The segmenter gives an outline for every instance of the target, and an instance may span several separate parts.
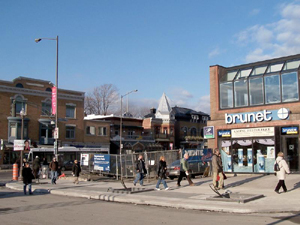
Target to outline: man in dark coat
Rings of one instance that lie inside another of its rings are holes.
[[[54,156],[53,161],[50,162],[49,167],[51,171],[51,182],[52,184],[56,184],[57,176],[58,166],[58,162],[57,162],[55,157]]]
[[[26,188],[28,184],[29,194],[30,195],[32,195],[32,191],[31,188],[33,176],[32,171],[29,165],[26,161],[25,166],[22,171],[23,181],[24,187],[23,185],[24,195],[26,195]]]
[[[74,160],[74,163],[72,169],[73,174],[75,177],[75,179],[73,183],[75,184],[79,184],[79,180],[78,180],[80,172],[81,172],[81,167],[78,161],[76,160]]]
[[[139,155],[138,161],[136,165],[136,178],[133,183],[134,185],[134,187],[139,180],[141,186],[143,186],[144,173],[147,174],[147,171],[145,167],[145,163],[143,159],[143,155]]]

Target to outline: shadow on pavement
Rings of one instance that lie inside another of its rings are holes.
[[[279,220],[276,221],[271,223],[266,224],[268,225],[271,225],[280,224],[286,221],[288,221],[292,222],[296,224],[300,224],[300,213],[298,213],[292,216],[282,217],[277,217],[275,218]]]
[[[238,181],[231,183],[230,183],[227,185],[225,185],[226,188],[230,188],[240,186],[253,181],[256,180],[260,179],[264,177],[265,177],[265,175],[261,175],[261,176],[252,177],[248,178]]]

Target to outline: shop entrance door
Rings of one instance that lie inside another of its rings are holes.
[[[298,137],[288,137],[290,138],[286,138],[286,154],[285,152],[286,157],[285,157],[287,161],[289,164],[290,170],[296,172],[294,171],[299,171],[299,156],[298,141]]]

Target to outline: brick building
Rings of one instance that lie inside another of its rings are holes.
[[[53,133],[53,129],[55,126],[55,118],[51,113],[51,96],[52,84],[48,81],[23,77],[19,77],[11,81],[0,81],[0,99],[1,103],[0,114],[0,121],[1,125],[0,134],[0,139],[2,139],[4,144],[0,156],[0,164],[10,164],[15,162],[19,157],[19,152],[13,151],[13,144],[15,139],[21,139],[21,125],[22,121],[20,111],[23,109],[25,113],[24,119],[23,136],[25,140],[27,139],[31,141],[31,147],[39,150],[48,151],[53,153],[53,146],[54,142]],[[67,150],[68,145],[75,148],[94,147],[109,147],[109,142],[108,138],[100,137],[96,140],[85,134],[86,126],[84,119],[84,92],[70,90],[58,89],[58,116],[59,138],[59,151]]]
[[[213,130],[208,141],[209,148],[217,148],[221,149],[224,170],[230,172],[253,173],[266,173],[273,172],[273,166],[276,155],[280,151],[284,152],[291,170],[295,172],[299,172],[299,132],[300,114],[299,91],[299,76],[300,54],[278,58],[242,65],[230,67],[225,67],[217,65],[210,67],[210,85],[211,119],[208,123],[209,129]]]

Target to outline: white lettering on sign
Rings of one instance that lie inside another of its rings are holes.
[[[263,110],[262,112],[237,114],[233,114],[233,115],[225,113],[225,120],[226,124],[234,124],[238,122],[239,120],[241,123],[258,122],[267,121],[271,121],[272,119],[272,117],[268,114],[272,114],[272,112],[268,112],[267,110]]]

